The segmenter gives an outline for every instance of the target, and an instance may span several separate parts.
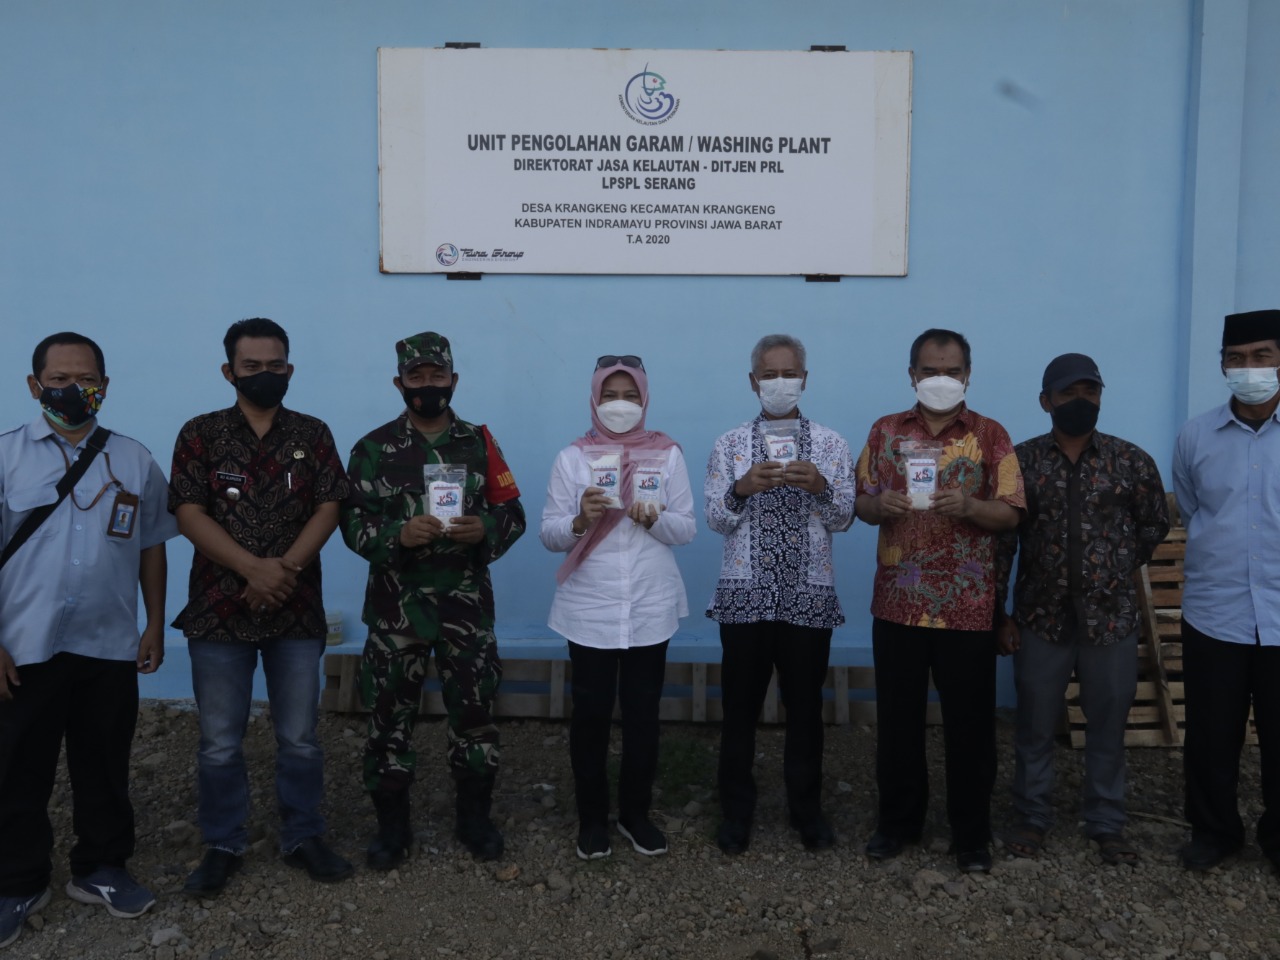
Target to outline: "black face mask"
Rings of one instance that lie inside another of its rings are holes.
[[[235,378],[233,382],[237,390],[250,402],[256,406],[265,409],[272,409],[281,403],[288,389],[288,375],[269,371],[264,371],[251,376]]]
[[[1095,429],[1100,410],[1100,406],[1083,397],[1078,397],[1051,409],[1052,422],[1059,431],[1069,437],[1079,437],[1087,435]]]
[[[403,387],[403,396],[406,406],[412,413],[429,420],[440,416],[448,409],[453,393],[453,385],[445,387],[439,386]]]

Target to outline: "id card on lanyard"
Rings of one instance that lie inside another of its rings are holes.
[[[132,538],[138,507],[140,502],[138,496],[122,489],[116,495],[112,510],[107,536],[126,539]]]

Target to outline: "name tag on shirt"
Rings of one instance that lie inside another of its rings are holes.
[[[136,495],[121,490],[116,496],[112,510],[110,527],[107,532],[108,536],[127,539],[132,537],[139,503],[139,499]]]
[[[236,485],[243,486],[247,478],[246,476],[227,472],[218,471],[215,476],[217,480],[227,483]]]

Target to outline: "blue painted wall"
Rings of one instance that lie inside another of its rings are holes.
[[[1239,239],[1239,261],[1236,294],[1240,309],[1272,308],[1280,304],[1280,261],[1277,238],[1280,234],[1280,176],[1277,172],[1277,160],[1280,156],[1280,61],[1280,5],[1272,0],[1250,0],[1247,52],[1245,66],[1245,87]]]
[[[1223,396],[1215,365],[1189,346],[1232,309],[1277,305],[1277,76],[1280,12],[1267,0],[1150,0],[1067,2],[1040,0],[808,0],[802,5],[736,0],[602,4],[594,0],[352,3],[345,0],[121,0],[7,0],[0,8],[0,313],[9,349],[0,356],[0,420],[8,426],[36,415],[23,383],[30,349],[43,334],[67,327],[92,335],[105,347],[112,384],[104,421],[145,441],[164,464],[183,420],[233,400],[219,373],[221,335],[234,319],[270,315],[291,332],[296,370],[289,405],[326,419],[343,449],[397,412],[392,343],[407,333],[434,328],[452,337],[461,380],[455,406],[463,417],[488,423],[504,446],[536,525],[553,454],[587,425],[585,404],[592,359],[601,352],[641,352],[651,372],[651,423],[681,440],[700,488],[700,469],[716,435],[755,412],[746,377],[750,345],[765,332],[792,331],[810,346],[810,386],[802,408],[860,446],[874,417],[910,405],[906,347],[922,328],[939,324],[963,330],[974,343],[973,407],[1004,422],[1016,441],[1047,428],[1036,401],[1043,363],[1067,349],[1093,353],[1108,380],[1102,427],[1143,444],[1165,467],[1189,398]],[[849,48],[915,51],[909,277],[814,284],[783,278],[488,277],[476,284],[378,273],[376,47],[437,46],[458,39],[502,47],[806,48],[812,43],[845,43]],[[556,561],[531,534],[495,568],[502,636],[543,638]],[[850,621],[837,638],[865,647],[875,532],[858,526],[838,541],[839,589]],[[1235,90],[1238,143],[1199,167],[1189,121],[1216,80]],[[695,613],[684,624],[689,634],[715,636],[701,613],[719,567],[719,539],[705,530],[679,554]],[[365,569],[336,539],[324,552],[328,600],[355,634]],[[1238,251],[1218,252],[1236,286],[1224,293],[1206,282],[1190,297],[1186,277],[1198,270],[1187,221],[1204,236],[1238,225]],[[1196,207],[1208,172],[1236,164],[1231,215]],[[170,615],[183,601],[190,548],[180,540],[171,545]],[[1236,51],[1241,79],[1213,58],[1198,67],[1204,34],[1224,24],[1218,47]]]

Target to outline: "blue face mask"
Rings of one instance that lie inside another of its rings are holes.
[[[1280,390],[1280,380],[1278,380],[1276,368],[1265,367],[1261,368],[1239,367],[1227,368],[1224,372],[1228,388],[1239,402],[1246,405],[1259,405],[1271,400]]]

